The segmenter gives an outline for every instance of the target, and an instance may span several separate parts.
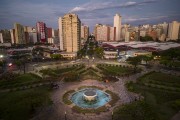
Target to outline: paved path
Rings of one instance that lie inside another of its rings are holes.
[[[71,90],[79,88],[81,86],[97,86],[101,87],[105,89],[108,89],[120,95],[120,99],[117,103],[116,106],[120,104],[124,104],[128,102],[130,102],[129,95],[124,86],[124,83],[121,78],[117,85],[117,83],[107,83],[101,82],[94,80],[87,80],[77,83],[69,83],[61,84],[59,88],[53,92],[52,97],[53,104],[52,106],[41,111],[40,110],[40,114],[38,115],[33,119],[31,120],[64,120],[65,116],[65,110],[67,114],[67,120],[111,120],[113,107],[107,112],[105,112],[98,114],[79,114],[72,112],[70,106],[66,105],[62,102],[62,97],[65,92]]]

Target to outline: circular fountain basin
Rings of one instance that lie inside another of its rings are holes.
[[[82,108],[95,108],[95,109],[100,107],[104,105],[110,101],[111,100],[111,96],[105,92],[101,90],[93,88],[85,88],[87,89],[82,89],[78,91],[77,91],[71,95],[70,100],[76,105]]]
[[[88,90],[83,93],[84,99],[88,101],[92,101],[96,100],[97,95],[96,91],[90,90]]]

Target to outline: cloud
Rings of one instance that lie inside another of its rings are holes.
[[[69,12],[88,12],[98,10],[110,9],[119,8],[124,8],[137,6],[142,5],[153,3],[157,2],[157,0],[145,0],[147,1],[135,2],[128,2],[120,4],[117,2],[109,2],[99,3],[91,2],[84,4],[80,6],[77,6],[70,10]]]
[[[48,27],[49,26],[52,27],[57,28],[58,18],[58,17],[63,15],[67,12],[69,8],[66,8],[62,6],[56,4],[44,3],[35,3],[27,1],[12,1],[5,5],[3,6],[6,7],[6,8],[0,7],[0,25],[3,26],[5,25],[1,24],[6,22],[6,26],[8,26],[8,28],[12,28],[13,27],[13,23],[17,22],[23,25],[35,26],[35,23],[38,21],[42,21],[46,23]],[[6,9],[7,7],[9,9]],[[50,26],[51,25],[53,26]]]

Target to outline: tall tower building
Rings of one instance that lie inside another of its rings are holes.
[[[89,35],[89,27],[86,25],[81,25],[81,38],[87,40],[87,39]]]
[[[173,22],[169,24],[168,35],[168,40],[177,40],[179,36],[180,24],[179,22],[175,21],[173,21]]]
[[[38,22],[36,23],[37,37],[39,42],[47,42],[46,28],[46,24],[43,22]]]
[[[11,41],[12,44],[15,44],[16,43],[15,38],[15,29],[10,29]]]
[[[62,24],[63,20],[62,22],[62,17],[59,17],[58,23],[59,27],[59,38],[60,46],[60,50],[64,50],[63,43],[63,35],[62,31],[63,27],[62,29],[63,25]]]
[[[117,13],[114,17],[114,27],[116,27],[116,41],[117,41],[121,40],[120,35],[121,37],[121,16],[118,14]]]
[[[105,25],[101,25],[103,26],[98,26],[97,29],[97,36],[96,40],[99,41],[109,41],[109,32],[110,34],[109,30],[109,26]]]
[[[3,36],[1,32],[0,35],[0,43],[3,43]]]
[[[65,15],[63,16],[65,17],[59,18],[59,31],[60,35],[59,33],[60,39],[60,48],[61,50],[65,50],[67,52],[76,52],[80,49],[80,45],[81,29],[81,22],[77,15],[75,14],[69,14],[71,13]]]
[[[14,24],[15,34],[15,43],[18,44],[25,44],[26,43],[25,39],[24,28],[21,24],[16,23]]]
[[[164,33],[166,37],[167,36],[168,28],[168,23],[164,22],[162,25],[163,29],[163,35]]]

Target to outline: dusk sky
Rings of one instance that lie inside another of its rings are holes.
[[[155,24],[163,22],[163,21],[170,22],[174,20],[180,21],[180,10],[179,6],[180,4],[180,0],[0,0],[0,29],[9,29],[13,28],[13,23],[17,22],[25,26],[35,26],[37,21],[42,21],[46,23],[47,27],[51,27],[57,30],[58,26],[58,18],[69,12],[78,14],[79,17],[82,23],[89,25],[91,29],[91,33],[95,24],[99,23],[113,25],[113,18],[116,13],[119,13],[122,17],[122,23],[128,23],[132,25],[147,24]]]

